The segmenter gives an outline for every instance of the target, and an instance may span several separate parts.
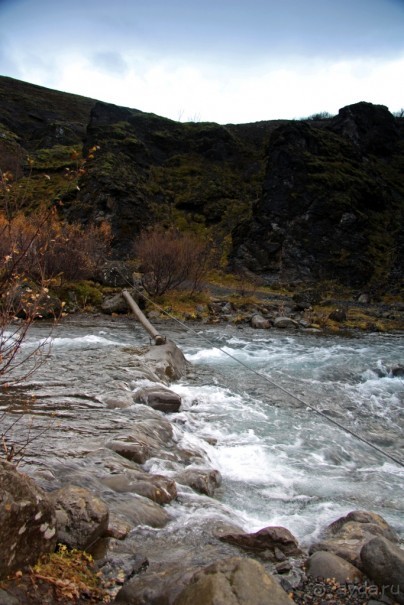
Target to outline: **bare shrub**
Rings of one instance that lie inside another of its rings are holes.
[[[196,236],[190,233],[179,233],[173,230],[165,230],[158,226],[143,232],[135,243],[134,250],[137,257],[140,261],[143,274],[143,286],[151,296],[160,296],[168,291],[187,285],[192,292],[201,288],[202,281],[209,268],[210,257],[208,244]]]
[[[56,209],[50,210],[41,210],[29,217],[19,214],[9,220],[4,214],[0,214],[0,258],[4,259],[5,265],[11,273],[17,267],[20,274],[40,282],[60,277],[66,280],[74,280],[87,279],[93,275],[96,270],[109,254],[111,238],[110,226],[106,224],[84,227],[77,224],[70,224],[59,219]]]

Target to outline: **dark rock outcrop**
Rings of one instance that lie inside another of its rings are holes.
[[[268,148],[268,159],[262,195],[252,211],[252,219],[240,224],[233,232],[233,262],[274,281],[281,280],[288,282],[295,280],[311,282],[320,279],[334,279],[346,285],[355,286],[395,279],[397,272],[397,263],[403,252],[401,224],[404,210],[404,181],[400,174],[403,149],[403,135],[399,130],[397,121],[384,106],[359,103],[342,109],[337,117],[321,128],[302,122],[289,123],[277,129],[272,135]]]

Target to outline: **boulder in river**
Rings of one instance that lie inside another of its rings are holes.
[[[404,550],[381,536],[377,536],[366,543],[361,550],[360,555],[363,569],[366,575],[384,589],[393,599],[399,603],[404,604]]]
[[[54,506],[46,493],[41,490],[29,477],[18,472],[14,466],[10,463],[0,460],[0,578],[4,578],[15,571],[36,563],[40,556],[53,551],[56,545],[56,516]]]
[[[58,542],[65,544],[70,548],[86,549],[99,538],[107,533],[108,527],[109,510],[105,502],[84,488],[72,485],[68,485],[51,493],[50,497],[56,508],[57,526],[57,536]]]
[[[296,539],[288,529],[281,527],[271,526],[262,529],[254,533],[227,534],[220,537],[221,540],[237,546],[245,550],[254,552],[263,553],[267,559],[277,562],[284,560],[288,557],[295,556],[299,556],[303,554]]]
[[[179,395],[162,385],[157,385],[153,386],[146,386],[139,389],[134,393],[134,400],[137,402],[142,403],[165,413],[173,413],[179,411],[181,404],[181,398]]]
[[[168,340],[165,344],[152,346],[144,353],[143,358],[146,363],[151,366],[152,371],[156,373],[160,379],[170,382],[174,380],[178,380],[186,374],[188,362],[186,360],[181,350],[176,346],[174,342]]]
[[[214,469],[188,468],[176,476],[177,482],[186,485],[190,487],[199,493],[205,494],[212,497],[215,491],[221,484],[222,479],[219,471]]]
[[[352,511],[347,515],[335,521],[326,528],[322,535],[322,539],[310,547],[310,554],[317,551],[327,551],[335,554],[348,561],[362,571],[362,564],[360,553],[363,546],[370,540],[376,536],[384,537],[396,543],[398,539],[396,533],[382,517],[376,513],[363,511]]]

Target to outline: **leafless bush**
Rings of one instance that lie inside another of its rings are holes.
[[[28,217],[21,213],[9,220],[4,214],[0,214],[0,258],[4,259],[6,268],[12,272],[17,265],[19,274],[40,282],[52,279],[58,276],[66,280],[76,280],[90,278],[109,254],[111,235],[109,226],[105,224],[85,228],[77,224],[70,224],[59,219],[56,210],[42,210]]]
[[[143,274],[143,284],[146,290],[150,295],[159,296],[170,290],[187,285],[192,292],[200,288],[203,279],[209,268],[210,257],[208,244],[193,234],[187,233],[179,233],[173,230],[165,230],[159,227],[155,227],[150,230],[144,231],[137,240],[134,247],[135,253],[140,261]]]

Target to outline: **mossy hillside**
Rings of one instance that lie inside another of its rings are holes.
[[[180,123],[157,116],[101,103],[97,103],[93,110],[85,148],[98,147],[95,157],[87,165],[87,171],[79,183],[81,191],[77,199],[67,204],[68,217],[90,220],[105,216],[111,223],[118,242],[125,248],[141,230],[156,221],[183,230],[192,230],[217,241],[224,240],[239,219],[248,217],[260,191],[263,166],[262,151],[241,139],[225,127],[208,123]]]
[[[93,99],[49,89],[6,77],[0,76],[0,96],[1,122],[20,139],[20,143],[27,151],[32,151],[57,144],[69,145],[79,143],[83,140],[91,109],[95,102]]]

